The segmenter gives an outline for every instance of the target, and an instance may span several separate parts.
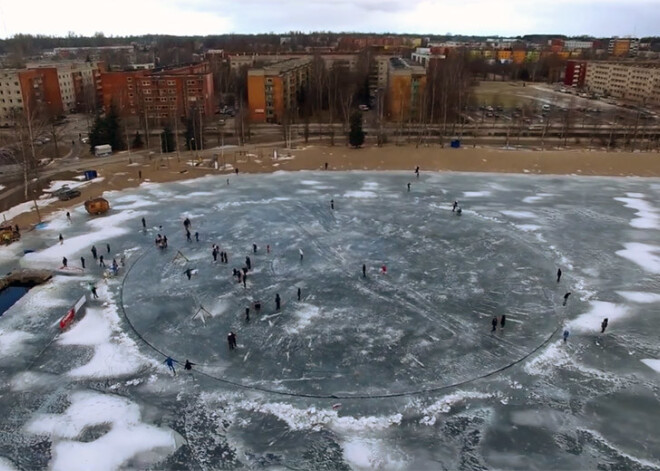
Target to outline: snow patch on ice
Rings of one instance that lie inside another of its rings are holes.
[[[343,456],[346,462],[350,465],[352,469],[361,471],[374,470],[381,470],[385,471],[394,470],[402,470],[407,469],[407,465],[405,457],[402,453],[398,452],[388,443],[383,440],[370,438],[353,437],[342,444]]]
[[[658,359],[642,359],[641,362],[645,364],[647,366],[655,371],[660,373],[660,360]]]
[[[625,317],[629,312],[628,308],[622,305],[618,305],[610,302],[598,301],[590,301],[591,309],[587,312],[568,322],[569,329],[577,332],[594,333],[599,333],[602,320],[608,318],[609,325]]]
[[[285,329],[288,334],[297,334],[309,326],[313,321],[316,318],[321,314],[321,309],[317,306],[309,304],[302,304],[298,310],[294,313],[296,322],[295,324],[286,326]]]
[[[23,343],[35,336],[27,332],[19,331],[4,331],[0,331],[0,359],[9,356],[15,356],[20,354],[23,347]]]
[[[552,194],[548,193],[540,193],[536,195],[524,197],[522,201],[528,204],[535,203],[542,200],[546,197],[553,196]]]
[[[636,198],[622,198],[618,197],[614,200],[624,203],[627,208],[635,209],[637,218],[631,220],[630,225],[633,227],[640,229],[660,229],[660,216],[655,208],[645,200]]]
[[[466,191],[468,192],[463,192],[463,196],[467,198],[476,197],[487,197],[491,195],[491,191]]]
[[[0,214],[0,220],[4,221],[4,219],[8,221],[21,214],[33,211],[35,210],[34,201],[29,201],[27,202],[21,203],[1,213]],[[51,204],[59,200],[56,198],[49,198],[45,199],[41,199],[37,202],[38,208],[42,208]]]
[[[377,194],[372,191],[346,191],[343,196],[346,198],[377,198],[378,196]]]
[[[520,224],[514,226],[525,232],[533,232],[538,230],[541,229],[541,226],[532,224]]]
[[[3,457],[0,457],[0,471],[18,471],[18,468],[14,466],[14,464],[9,460]]]
[[[616,291],[619,295],[630,301],[638,303],[653,303],[660,302],[660,294],[656,293],[641,292],[625,291]]]
[[[525,211],[524,211],[502,210],[501,213],[507,216],[520,219],[530,219],[538,217],[534,214],[534,213],[526,211]]]
[[[631,242],[624,244],[625,249],[617,251],[616,254],[633,262],[640,266],[643,269],[651,273],[660,274],[660,256],[656,254],[660,251],[660,246],[657,246],[643,243]]]
[[[424,425],[433,426],[436,422],[438,414],[445,414],[450,412],[453,406],[457,405],[464,402],[469,399],[486,399],[494,397],[494,395],[489,393],[484,393],[473,391],[460,391],[455,393],[444,396],[429,406],[424,408],[421,412],[424,416],[419,422]]]
[[[300,184],[310,186],[322,185],[320,181],[312,180],[302,180],[301,179]]]
[[[126,333],[122,331],[116,305],[112,302],[108,302],[104,307],[87,307],[84,317],[73,325],[71,329],[61,335],[57,342],[63,345],[76,345],[91,346],[95,348],[94,355],[87,364],[74,368],[68,372],[68,375],[78,378],[102,378],[122,376],[134,374],[149,363],[139,352],[138,348],[134,342]],[[103,299],[109,299],[109,293],[106,286],[98,287],[98,294]]]
[[[147,424],[141,422],[141,414],[138,405],[125,398],[84,391],[73,393],[70,398],[71,404],[63,414],[40,414],[25,425],[28,432],[49,436],[53,440],[51,469],[66,471],[86,470],[107,471],[116,470],[136,456],[148,452],[153,455],[151,459],[155,461],[173,452],[178,448],[173,431]],[[108,432],[99,438],[90,442],[81,442],[75,440],[87,426],[108,424],[112,427]]]

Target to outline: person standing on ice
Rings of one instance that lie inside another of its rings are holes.
[[[420,167],[418,166],[416,166],[415,172],[417,180],[418,178],[419,180],[419,173]]]
[[[191,225],[191,222],[187,216],[183,223],[185,229],[188,231]]]
[[[256,255],[257,251],[257,244],[255,243],[252,244],[253,249],[253,253],[255,253]]]
[[[411,184],[409,181],[407,184],[407,191],[410,192],[411,188]]]
[[[279,311],[281,307],[281,299],[279,293],[276,293],[275,301],[276,303],[276,310]]]
[[[92,246],[91,250],[93,257],[94,260],[97,260],[97,250],[95,246]]]
[[[197,232],[195,232],[195,238],[196,242],[199,242],[199,233]]]
[[[245,309],[245,318],[246,322],[249,322],[250,320],[250,309],[251,308],[247,307]]]
[[[162,363],[165,363],[172,372],[174,376],[176,376],[176,372],[174,367],[174,363],[178,363],[178,362],[170,357],[167,357],[165,361]]]
[[[71,222],[71,219],[70,212],[67,211],[66,215],[68,222]]]
[[[104,258],[102,254],[100,257],[99,255],[99,265],[100,267],[104,267],[105,268],[106,266],[104,262]]]
[[[64,238],[63,237],[61,233],[59,235],[59,240],[61,246],[63,243]]]
[[[218,251],[217,247],[214,243],[212,247],[212,254],[214,262],[216,262],[217,261]]]
[[[331,199],[330,201],[331,209],[334,210],[334,199]]]
[[[230,350],[233,350],[235,347],[235,334],[232,332],[230,332],[227,337],[228,345]]]
[[[184,272],[185,275],[187,276],[188,280],[192,280],[191,279],[193,271],[193,269],[189,268],[187,268]]]
[[[246,256],[245,262],[248,269],[249,270],[251,270],[251,260],[249,256]]]
[[[566,306],[567,302],[568,299],[571,294],[571,292],[568,292],[564,295],[563,300],[564,298],[563,302],[563,306]]]
[[[299,286],[297,289],[297,300],[300,301],[301,301],[301,289]]]
[[[602,323],[601,326],[601,333],[604,333],[606,329],[608,326],[608,318],[605,318]]]
[[[506,315],[504,314],[503,314],[500,319],[500,327],[503,329],[505,326],[506,319]]]
[[[98,299],[98,296],[96,287],[93,284],[91,287],[91,292],[94,298],[94,299]]]
[[[557,274],[557,283],[559,283],[562,275],[562,270],[559,268],[558,267]]]
[[[497,317],[493,317],[492,322],[491,320],[492,328],[491,332],[495,332],[496,331],[498,322]]]
[[[81,256],[80,258],[81,262],[81,265],[84,270],[85,268],[85,261],[84,257]]]
[[[146,221],[144,217],[141,218],[141,219],[143,230],[146,230]]]
[[[304,254],[302,249],[300,247],[299,250],[300,260],[302,263],[304,256]]]
[[[66,257],[63,257],[62,262],[64,268],[66,268],[68,263],[68,261]]]
[[[569,332],[568,330],[564,330],[563,335],[563,339],[564,343],[566,343],[569,336]]]
[[[452,212],[454,212],[458,206],[458,202],[455,200],[453,203]]]
[[[270,251],[270,246],[268,243],[266,249],[267,247],[267,252],[269,255]]]
[[[186,237],[188,242],[192,242],[191,233],[187,228],[186,230]]]
[[[363,264],[362,267],[363,278],[366,278],[366,264]]]
[[[245,288],[246,288],[247,274],[248,273],[244,273],[243,276],[242,280],[244,287]]]
[[[111,249],[109,243],[106,244],[107,252],[109,255],[111,251]]]

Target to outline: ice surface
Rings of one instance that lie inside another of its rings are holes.
[[[626,299],[633,302],[638,303],[656,303],[660,302],[660,294],[656,293],[641,292],[631,291],[617,291],[617,293]]]
[[[643,359],[640,361],[655,371],[660,373],[660,360],[658,359]]]
[[[148,451],[169,453],[177,449],[173,431],[142,423],[138,405],[124,398],[90,392],[75,392],[70,397],[71,404],[62,415],[42,414],[31,421],[26,427],[29,432],[49,436],[54,442],[52,470],[72,471],[93,469],[103,471],[115,470],[135,456]],[[87,426],[111,423],[111,429],[101,437],[91,442],[74,441]]]
[[[533,213],[528,211],[526,211],[525,211],[502,210],[501,213],[508,216],[519,219],[530,219],[538,217]]]
[[[407,469],[407,463],[405,457],[398,453],[392,445],[383,440],[368,438],[355,437],[343,443],[343,456],[353,469],[361,471],[377,470],[388,471],[403,470]]]
[[[539,202],[548,197],[553,196],[553,194],[549,193],[540,193],[536,195],[524,197],[522,201],[529,204]]]
[[[377,198],[378,196],[375,192],[371,191],[347,191],[342,195],[346,198]]]
[[[660,246],[652,245],[644,243],[635,242],[623,243],[625,249],[617,251],[616,254],[629,260],[635,263],[648,272],[655,274],[660,274],[660,255],[657,254],[660,252]]]
[[[490,197],[492,193],[489,191],[466,191],[468,192],[463,192],[463,196],[467,198]]]
[[[0,457],[0,471],[18,471],[18,468],[9,460],[3,457]]]
[[[641,229],[660,229],[660,215],[657,210],[649,203],[643,199],[633,198],[626,198],[616,197],[615,200],[623,202],[626,207],[637,210],[636,214],[637,218],[633,219],[629,224],[633,227]]]
[[[23,343],[29,340],[33,335],[27,332],[19,331],[6,331],[0,330],[0,358],[10,357],[11,356],[20,355]]]
[[[629,312],[628,307],[609,302],[597,301],[591,301],[589,311],[568,322],[568,327],[570,331],[586,333],[600,333],[600,328],[602,320],[608,317],[609,329],[611,329],[613,324],[625,317]]]
[[[541,226],[532,224],[518,224],[514,226],[525,232],[532,232],[537,231],[541,229]]]

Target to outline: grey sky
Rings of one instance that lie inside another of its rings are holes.
[[[68,31],[88,35],[101,30],[107,35],[155,33],[170,34],[207,34],[306,31],[343,31],[445,34],[512,35],[535,33],[555,33],[571,35],[618,36],[634,35],[639,36],[660,35],[660,0],[323,0],[115,0],[111,2],[95,0],[38,0],[34,1],[0,0],[0,38],[19,33],[66,35]]]

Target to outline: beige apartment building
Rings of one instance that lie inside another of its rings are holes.
[[[589,91],[604,96],[609,96],[636,103],[660,105],[660,64],[654,63],[631,63],[609,62],[589,62],[586,69],[585,84]]]

